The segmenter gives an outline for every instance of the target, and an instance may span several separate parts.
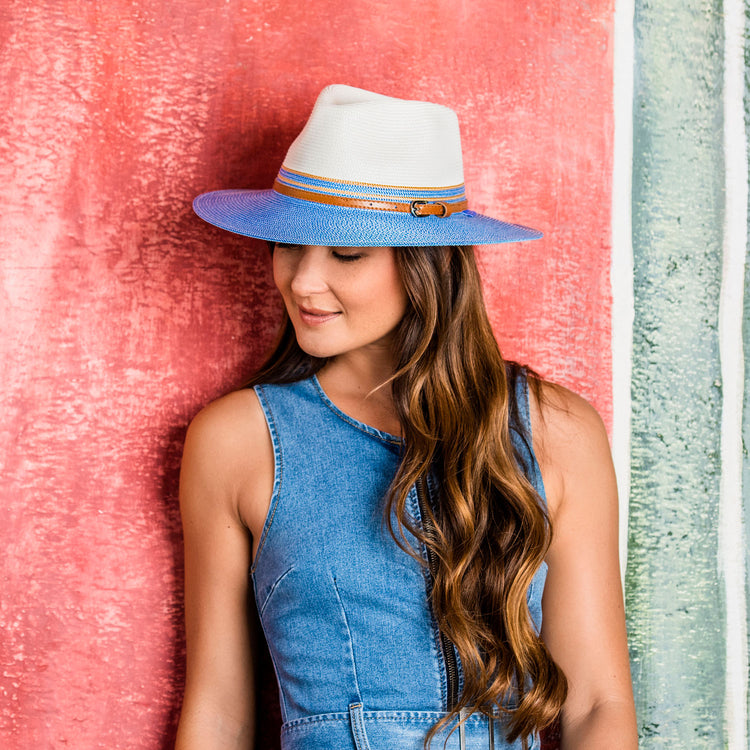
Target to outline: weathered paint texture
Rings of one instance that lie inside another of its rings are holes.
[[[743,315],[743,339],[745,376],[745,389],[743,403],[742,442],[743,467],[742,476],[744,532],[746,543],[744,551],[746,579],[746,602],[750,601],[750,578],[747,574],[750,569],[750,546],[747,542],[750,523],[750,379],[746,373],[750,373],[750,264],[746,264],[745,277],[745,293]],[[746,748],[750,735],[750,705],[748,705],[748,716],[746,730]],[[750,128],[750,110],[747,105],[746,99],[746,122]],[[750,631],[750,618],[746,612],[746,622]],[[748,688],[750,692],[750,673],[747,673]],[[750,652],[750,638],[747,647]],[[747,207],[750,213],[750,203]]]
[[[742,414],[742,435],[743,457],[742,486],[744,527],[746,544],[745,550],[746,594],[746,602],[750,601],[750,578],[747,573],[750,569],[750,546],[747,542],[750,525],[750,263],[746,262],[750,254],[750,246],[747,252],[744,279],[743,337],[745,385]],[[744,109],[746,134],[750,132],[750,46],[746,41],[745,52],[745,70]],[[750,40],[750,4],[745,2],[745,38]],[[749,706],[746,730],[746,739],[750,739],[750,706]],[[748,238],[750,238],[750,196],[747,207],[748,225]],[[746,137],[746,154],[750,164],[750,144]],[[750,618],[747,618],[748,629],[750,632]],[[748,689],[750,689],[750,672],[748,678]],[[750,173],[748,173],[748,184],[750,184]],[[750,640],[748,640],[748,651],[750,651]]]
[[[506,353],[581,391],[611,420],[609,248],[612,127],[611,78],[612,0],[523,3],[507,0],[423,4],[330,0],[305,3],[252,0],[42,0],[33,3],[8,0],[0,8],[0,244],[0,390],[2,595],[0,602],[0,745],[5,748],[168,748],[172,741],[183,679],[181,544],[176,498],[177,472],[185,426],[202,404],[242,382],[268,346],[279,316],[263,245],[214,230],[191,215],[190,200],[201,191],[224,187],[267,187],[321,87],[340,81],[402,97],[433,99],[455,107],[463,127],[468,191],[474,208],[544,229],[543,241],[481,252],[491,316]]]
[[[633,672],[642,748],[724,748],[724,601],[717,570],[717,537],[719,504],[721,389],[718,334],[718,307],[721,278],[723,210],[722,89],[723,34],[721,2],[666,0],[660,3],[636,2],[633,194],[633,232],[635,309],[632,387],[632,434],[630,519],[627,602]]]
[[[726,604],[725,627],[725,698],[724,729],[726,746],[734,750],[747,750],[748,692],[749,663],[746,582],[746,541],[742,488],[742,427],[745,384],[744,349],[742,331],[747,257],[748,185],[747,132],[745,121],[745,0],[723,0],[724,59],[723,90],[724,125],[723,131],[725,190],[722,278],[719,312],[719,335],[722,391],[720,504],[718,546],[718,568]]]

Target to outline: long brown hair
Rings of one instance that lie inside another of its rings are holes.
[[[511,426],[520,431],[512,389],[521,367],[503,361],[486,313],[473,249],[469,247],[398,247],[395,257],[410,304],[394,335],[397,366],[390,383],[404,438],[403,457],[386,499],[386,518],[395,541],[419,559],[423,558],[404,541],[403,529],[408,529],[437,561],[430,600],[438,626],[456,648],[463,670],[463,688],[455,705],[427,734],[426,746],[438,731],[458,718],[461,709],[505,719],[509,742],[521,737],[525,749],[528,735],[550,724],[558,714],[567,693],[566,679],[535,630],[527,605],[527,590],[549,547],[552,531],[545,506],[522,470],[523,460],[511,443]],[[290,321],[286,318],[274,351],[250,382],[295,382],[320,370],[327,360],[309,356],[299,348]],[[411,486],[432,471],[437,480],[437,502],[424,505],[425,523],[419,527],[405,510]],[[394,513],[398,529],[390,522]]]

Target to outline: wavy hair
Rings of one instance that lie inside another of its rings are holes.
[[[533,626],[527,604],[527,590],[550,545],[551,529],[546,507],[522,471],[523,461],[511,442],[511,428],[523,433],[512,392],[522,367],[503,361],[487,316],[472,247],[399,247],[395,257],[410,304],[395,333],[396,369],[390,383],[404,438],[403,456],[387,498],[385,516],[394,540],[421,562],[423,557],[405,541],[404,528],[423,544],[436,563],[430,598],[437,625],[457,650],[463,672],[463,689],[447,715],[431,728],[424,743],[427,747],[439,730],[458,721],[462,709],[504,719],[509,742],[521,738],[525,749],[528,736],[555,721],[566,696],[567,682]],[[249,384],[294,382],[318,372],[327,360],[309,356],[300,349],[287,316],[273,352]],[[437,497],[423,508],[423,525],[417,525],[406,509],[410,489],[430,472],[437,478]],[[532,374],[530,383],[539,393],[539,382]]]

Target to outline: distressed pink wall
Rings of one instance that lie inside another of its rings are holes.
[[[182,683],[181,544],[176,498],[177,470],[185,426],[202,404],[241,382],[266,348],[278,317],[263,246],[210,228],[192,215],[189,202],[197,192],[222,187],[267,187],[320,88],[340,81],[402,97],[431,99],[455,107],[462,123],[471,207],[544,229],[544,241],[480,251],[492,319],[506,354],[527,361],[547,375],[582,391],[610,418],[609,234],[612,127],[611,100],[612,1],[531,3],[502,0],[421,4],[328,0],[313,3],[185,0],[44,1],[30,3],[7,0],[0,10],[0,244],[0,380],[1,440],[0,490],[3,593],[0,605],[0,744],[7,748],[164,748],[171,745]]]

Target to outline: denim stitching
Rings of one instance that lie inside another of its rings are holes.
[[[518,378],[516,385],[516,397],[519,420],[523,422],[527,435],[521,435],[518,430],[514,430],[526,445],[528,456],[530,463],[528,470],[529,479],[541,498],[546,503],[547,499],[540,468],[533,449],[533,441],[528,378],[525,374]]]
[[[258,609],[259,615],[262,617],[268,603],[276,589],[281,582],[288,574],[294,570],[294,566],[291,566],[279,576],[279,577],[273,584],[264,599],[262,605]]]
[[[351,703],[349,709],[350,723],[355,744],[357,750],[370,750],[363,719],[362,703]]]
[[[272,442],[275,462],[274,471],[274,484],[269,512],[266,518],[256,553],[251,565],[250,572],[254,575],[277,510],[279,505],[283,475],[283,459],[281,451],[281,443],[279,439],[275,420],[262,386],[256,386],[255,390],[265,416]]]
[[[424,542],[420,542],[420,553],[424,563],[422,570],[425,586],[426,605],[429,615],[433,637],[433,650],[435,659],[438,665],[437,676],[440,688],[442,706],[446,708],[448,703],[447,688],[446,667],[439,632],[439,628],[430,603],[432,586],[432,579],[429,569],[426,546]],[[410,512],[413,518],[418,520],[418,524],[422,529],[423,523],[419,506],[416,495],[416,488],[412,487],[409,492],[408,499],[410,503]],[[428,473],[427,480],[428,490],[431,486],[430,475]]]
[[[311,381],[315,387],[324,404],[335,416],[344,421],[365,434],[378,439],[391,445],[402,445],[403,441],[395,436],[358,421],[348,415],[337,407],[329,398],[318,381],[317,376],[313,374]]]
[[[382,711],[370,710],[363,710],[362,715],[365,720],[387,723],[395,723],[421,721],[428,723],[434,723],[445,716],[446,712],[431,711],[386,710]],[[349,712],[332,712],[301,717],[289,721],[283,724],[282,731],[288,731],[303,727],[310,724],[349,721]],[[488,720],[483,714],[475,713],[466,719],[466,725],[472,727],[477,724],[484,723]],[[501,719],[496,719],[497,723],[501,724]]]
[[[345,624],[351,657],[352,666],[354,681],[357,697],[361,699],[361,695],[358,681],[356,661],[354,656],[353,641],[351,631],[345,609],[339,591],[335,575],[332,575],[333,588],[337,598]]]
[[[272,442],[274,457],[274,483],[269,511],[265,520],[258,546],[250,567],[250,573],[255,583],[255,574],[274,519],[279,506],[283,473],[283,458],[276,423],[268,400],[261,385],[254,388],[264,414]],[[280,706],[283,719],[288,715],[287,697],[281,682],[278,677],[278,669],[272,653],[271,659],[279,688]],[[274,585],[264,602],[262,610],[258,605],[258,587],[254,586],[256,605],[260,616],[265,609],[271,595],[276,586],[286,574],[286,572]],[[260,627],[263,627],[262,618]]]

